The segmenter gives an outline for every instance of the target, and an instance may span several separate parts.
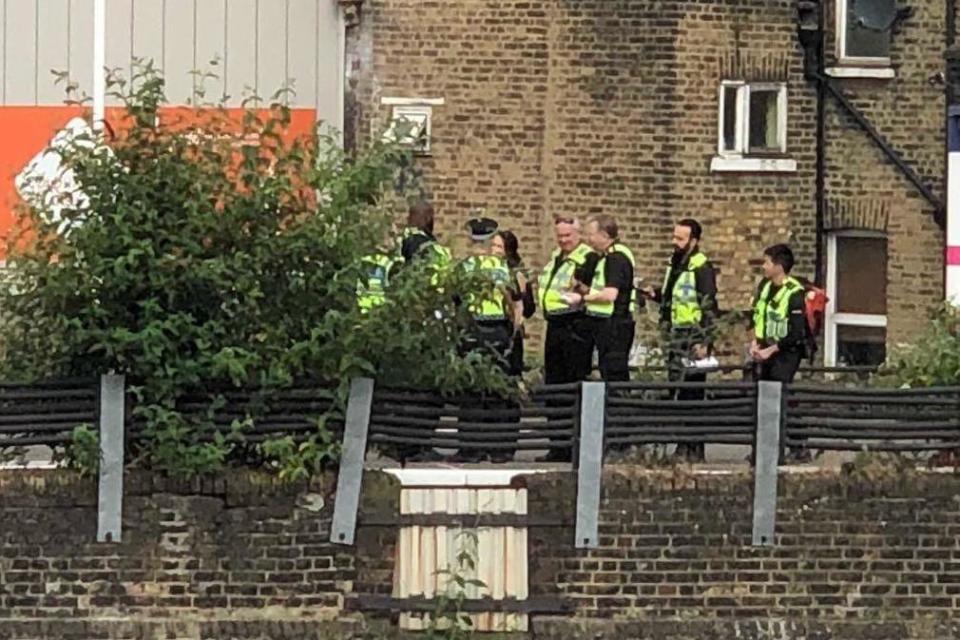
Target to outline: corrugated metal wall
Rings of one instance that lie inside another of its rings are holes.
[[[250,90],[267,99],[290,79],[297,94],[287,100],[291,107],[316,109],[318,119],[341,126],[341,32],[336,0],[107,0],[107,67],[130,70],[131,57],[152,59],[164,71],[169,102],[180,105],[196,97],[199,84],[190,71],[205,68],[215,57],[219,62],[213,69],[220,78],[205,83],[207,101],[229,95],[228,105],[237,107]],[[0,86],[0,104],[5,106],[56,105],[64,101],[64,86],[55,84],[51,69],[66,71],[87,95],[92,90],[93,0],[0,0]]]
[[[401,528],[398,542],[393,594],[397,597],[423,596],[429,598],[449,588],[451,570],[467,579],[479,579],[486,587],[469,586],[465,591],[468,598],[487,596],[497,599],[508,598],[525,599],[528,595],[527,529],[511,527],[483,527],[469,530],[471,534],[465,535],[463,529],[439,526],[410,526]],[[527,514],[527,490],[523,488],[476,488],[472,487],[442,488],[402,488],[400,499],[400,514]],[[526,614],[486,613],[471,615],[475,631],[525,631],[529,628]],[[405,613],[400,616],[401,629],[422,630],[429,627],[429,616]],[[476,565],[473,571],[460,569],[457,556],[466,550]]]

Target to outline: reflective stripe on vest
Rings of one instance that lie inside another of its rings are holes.
[[[596,294],[602,291],[606,286],[605,273],[605,265],[607,256],[613,253],[622,253],[629,261],[631,266],[635,267],[635,260],[631,251],[623,245],[615,243],[610,248],[606,254],[601,257],[597,264],[591,285],[591,294]],[[596,317],[612,317],[615,306],[615,302],[597,302],[587,302],[586,307],[587,314]],[[631,281],[630,314],[634,313],[636,308],[636,292]]]
[[[493,286],[480,295],[470,294],[466,296],[468,309],[476,320],[483,321],[492,321],[505,320],[507,315],[504,305],[504,289],[510,281],[510,272],[506,263],[502,258],[495,256],[475,256],[466,259],[463,264],[465,269],[469,272],[480,272]]]
[[[796,278],[788,277],[768,305],[767,299],[773,283],[769,280],[762,289],[754,307],[754,320],[755,334],[758,340],[771,340],[778,341],[787,336],[789,328],[789,304],[791,296],[799,291],[803,292],[803,286]]]
[[[365,313],[384,302],[386,289],[389,281],[389,272],[394,262],[393,258],[383,254],[373,254],[363,258],[362,263],[365,275],[357,284],[357,300],[359,308]]]
[[[696,271],[706,265],[708,259],[704,253],[697,253],[689,257],[685,270],[679,275],[674,284],[671,296],[671,324],[672,328],[698,326],[700,323],[703,315],[696,284]],[[667,266],[662,292],[663,297],[666,298],[666,290],[673,267]]]
[[[560,250],[556,249],[538,279],[538,294],[540,307],[545,317],[559,316],[580,310],[563,301],[562,295],[570,290],[576,269],[583,264],[591,250],[584,244],[580,244],[566,256],[562,258],[560,266],[554,271],[554,266],[560,255]]]

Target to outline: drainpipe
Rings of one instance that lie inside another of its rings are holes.
[[[816,115],[816,138],[815,219],[816,231],[814,281],[819,286],[823,286],[824,275],[823,245],[826,205],[825,183],[826,165],[826,144],[825,113],[826,91],[824,84],[825,68],[824,53],[825,13],[822,0],[797,0],[797,36],[804,53],[804,75],[806,80],[816,83],[817,106]]]
[[[817,75],[816,154],[816,231],[815,266],[814,278],[817,286],[824,287],[825,278],[823,253],[826,206],[826,108],[826,89],[823,79],[825,75],[825,12],[821,6],[818,17],[817,63],[816,67]]]

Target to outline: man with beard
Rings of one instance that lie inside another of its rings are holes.
[[[660,325],[666,340],[668,373],[670,381],[704,382],[707,374],[688,367],[693,361],[705,359],[710,354],[712,332],[718,312],[716,274],[708,258],[699,249],[703,229],[695,219],[679,220],[673,231],[674,251],[667,269],[662,289],[656,292],[651,286],[644,290],[645,295],[660,304]],[[677,455],[695,461],[704,460],[704,443],[680,443],[677,448]],[[683,389],[677,395],[678,400],[696,400],[705,397],[702,389]]]

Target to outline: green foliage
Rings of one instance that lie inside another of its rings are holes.
[[[886,380],[900,386],[905,385],[913,387],[932,386],[948,386],[960,384],[960,310],[947,303],[931,312],[930,323],[925,332],[916,337],[910,344],[898,345],[888,359],[892,375],[888,376]]]
[[[473,577],[476,573],[478,538],[476,531],[464,529],[456,538],[462,541],[462,546],[456,557],[456,566],[437,571],[437,575],[445,580],[446,590],[437,592],[436,606],[430,617],[426,637],[432,640],[459,640],[474,637],[473,621],[470,615],[463,610],[463,606],[471,590],[476,591],[483,591],[487,586],[483,581]]]
[[[311,434],[306,440],[298,442],[289,436],[267,440],[261,447],[270,467],[276,470],[279,478],[284,481],[294,482],[305,479],[322,468],[326,463],[334,461],[339,458],[339,444],[334,442],[330,432],[321,426],[316,434]]]
[[[177,118],[157,111],[165,102],[162,78],[148,65],[139,65],[129,82],[111,73],[111,94],[125,106],[127,116],[107,146],[91,137],[77,139],[61,153],[87,200],[70,202],[59,212],[47,203],[23,211],[21,230],[8,249],[8,284],[0,292],[0,322],[5,340],[1,374],[10,379],[92,376],[111,371],[126,374],[135,400],[132,419],[145,425],[146,444],[138,453],[140,463],[178,475],[212,472],[232,459],[251,455],[245,440],[253,411],[226,430],[214,427],[211,410],[225,401],[222,394],[210,393],[210,411],[185,413],[177,405],[186,392],[207,389],[216,381],[236,387],[253,385],[268,392],[303,378],[337,386],[334,411],[341,411],[350,377],[375,375],[381,385],[428,386],[443,390],[506,391],[506,380],[481,353],[461,359],[456,352],[465,324],[464,311],[453,304],[451,293],[474,284],[454,269],[435,277],[424,268],[405,268],[383,307],[368,315],[359,313],[355,298],[362,257],[387,244],[394,220],[419,186],[410,157],[399,148],[378,142],[349,159],[329,138],[294,139],[287,134],[292,115],[282,104],[234,117],[224,109],[186,110]],[[320,415],[316,435],[302,443],[279,437],[254,452],[286,478],[297,479],[335,458],[336,452]]]
[[[89,425],[81,425],[74,428],[71,435],[71,442],[66,449],[64,457],[68,467],[79,471],[81,475],[94,475],[99,468],[100,453],[99,433]]]

